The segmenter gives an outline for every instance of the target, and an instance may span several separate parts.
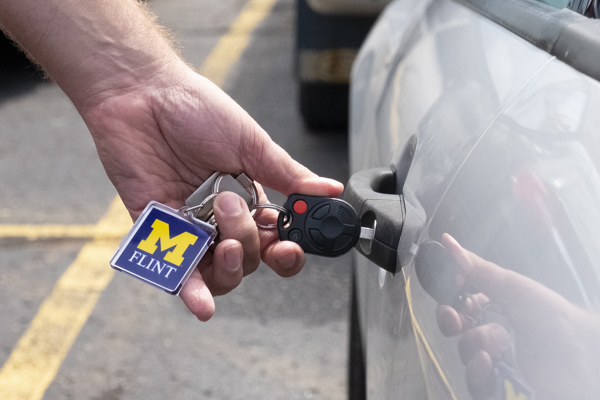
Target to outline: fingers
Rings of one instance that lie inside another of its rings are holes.
[[[493,369],[493,361],[489,354],[482,350],[478,350],[473,356],[466,365],[467,386],[471,395],[474,400],[490,400],[494,398],[495,385]]]
[[[437,305],[436,313],[437,322],[441,332],[446,336],[454,336],[474,327],[481,321],[482,315],[482,310],[489,301],[489,298],[481,293],[471,295],[464,300],[459,310],[457,310],[453,307],[448,305]]]
[[[288,241],[279,241],[279,238],[277,229],[259,229],[259,234],[261,245],[261,258],[274,272],[283,277],[290,277],[297,274],[303,268],[305,261],[305,254],[298,244]],[[260,209],[255,216],[256,222],[264,226],[272,225],[276,225],[279,214],[276,210],[270,209]],[[263,191],[259,201],[262,203],[268,203],[268,200]],[[260,185],[257,185],[261,191]]]
[[[272,243],[265,248],[262,253],[263,259],[268,266],[279,275],[283,277],[290,277],[300,272],[305,263],[305,255],[302,249],[295,243],[287,241],[280,242],[278,241]]]
[[[475,254],[465,249],[449,234],[445,233],[442,238],[443,245],[458,262],[466,276],[467,281],[472,284],[480,290],[497,300],[495,294],[503,298],[503,293],[498,289],[498,285],[505,286],[504,280],[506,279],[505,270],[494,264],[484,260]]]
[[[483,350],[494,359],[498,359],[506,352],[510,349],[510,337],[508,333],[500,324],[495,323],[491,323],[467,330],[462,336],[459,341],[458,346],[459,353],[462,361],[465,365],[471,360],[478,351]]]
[[[244,251],[241,243],[233,239],[222,240],[216,247],[213,254],[202,261],[198,268],[202,273],[205,282],[213,296],[219,296],[228,293],[235,288],[241,283],[244,274],[243,265]],[[202,264],[207,264],[205,268]]]
[[[215,303],[210,291],[205,283],[199,269],[195,269],[181,291],[180,296],[184,303],[191,313],[195,315],[200,321],[206,321],[210,319],[214,313],[215,307]]]
[[[180,293],[180,296],[188,309],[201,321],[206,321],[211,318],[214,313],[215,307],[213,296],[222,295],[227,293],[239,285],[243,277],[243,251],[241,243],[235,240],[231,239],[222,242],[216,247],[214,253],[207,252],[203,257],[198,266],[193,272]]]
[[[501,305],[521,304],[529,295],[534,286],[539,286],[538,283],[524,276],[498,266],[463,248],[453,237],[445,232],[442,238],[442,243],[457,261],[461,267],[467,281],[489,297],[493,301]]]
[[[319,177],[301,164],[294,160],[260,128],[254,135],[246,135],[241,156],[245,171],[254,179],[262,184],[288,196],[293,193],[298,193],[334,197],[339,196],[343,190],[343,185],[335,180]]]
[[[221,192],[215,199],[213,206],[215,218],[219,227],[221,242],[216,248],[231,246],[231,244],[225,244],[226,239],[232,239],[237,241],[241,244],[243,251],[242,267],[244,276],[254,271],[258,268],[260,261],[260,242],[258,234],[258,229],[255,221],[252,217],[244,200],[239,196],[231,192]],[[225,249],[221,250],[215,250],[215,257],[218,251],[223,251],[223,256],[226,254]]]
[[[444,336],[449,337],[454,336],[460,334],[463,330],[463,326],[461,317],[457,311],[452,307],[448,305],[438,305],[436,311],[436,316],[437,322],[441,332]]]
[[[493,398],[493,394],[495,390],[494,361],[499,359],[510,349],[510,337],[503,327],[496,323],[492,323],[487,325],[476,327],[465,332],[459,341],[459,353],[462,361],[466,366],[466,372],[467,384],[469,391],[474,399],[488,399]]]
[[[537,313],[544,312],[556,312],[556,310],[567,310],[572,308],[569,302],[559,294],[532,279],[508,269],[503,268],[482,258],[475,254],[465,249],[449,234],[443,233],[442,244],[458,262],[464,275],[465,280],[487,296],[495,303],[501,305],[505,315],[515,317],[523,316],[525,322],[532,316],[526,311],[535,306]],[[522,308],[524,304],[528,305],[527,309]]]

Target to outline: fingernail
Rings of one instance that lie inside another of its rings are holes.
[[[225,250],[224,255],[225,262],[227,267],[230,271],[236,271],[241,268],[242,264],[243,255],[240,247],[236,246],[231,246]]]
[[[329,178],[323,177],[318,178],[322,180],[324,180],[323,181],[335,186],[343,186],[343,183],[340,182],[336,180]]]
[[[462,274],[458,273],[455,277],[455,283],[460,287],[464,286],[466,282],[465,283],[465,278]]]
[[[219,195],[218,200],[218,205],[221,211],[226,215],[233,216],[237,215],[242,212],[242,209],[239,197],[233,193],[224,192]]]
[[[507,332],[501,325],[497,324],[492,324],[491,329],[491,334],[492,338],[495,342],[499,349],[503,349],[510,348],[510,338]]]
[[[445,235],[450,243],[458,247],[462,247],[460,245],[454,237],[447,233],[443,234]]]

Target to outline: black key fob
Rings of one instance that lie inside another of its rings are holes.
[[[449,305],[458,308],[460,297],[464,292],[464,288],[460,287],[455,281],[455,277],[459,273],[460,269],[459,265],[443,246],[442,244],[432,240],[428,240],[421,244],[417,253],[415,270],[419,282],[423,288],[437,303]]]
[[[354,246],[359,238],[361,230],[359,218],[351,205],[341,199],[297,194],[292,194],[283,206],[289,211],[289,217],[281,212],[278,219],[278,230],[280,240],[288,240],[298,243],[305,252],[325,256],[334,257],[344,254]]]

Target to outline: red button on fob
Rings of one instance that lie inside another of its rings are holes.
[[[307,203],[303,200],[297,200],[294,204],[293,208],[295,213],[299,214],[303,214],[307,211],[308,207]]]

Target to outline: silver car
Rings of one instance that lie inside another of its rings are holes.
[[[600,22],[594,19],[599,7],[597,0],[396,0],[385,9],[362,47],[352,71],[350,135],[352,176],[344,197],[358,209],[363,225],[375,227],[375,241],[359,243],[361,255],[356,256],[350,366],[350,399],[600,399],[600,83]]]

